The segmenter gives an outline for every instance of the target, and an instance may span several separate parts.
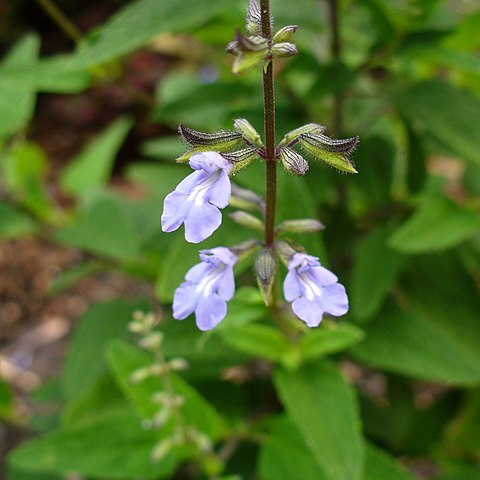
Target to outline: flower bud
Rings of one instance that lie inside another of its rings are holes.
[[[231,195],[229,204],[234,207],[244,210],[264,210],[264,202],[262,198],[256,193],[250,190],[242,188],[237,185],[232,183],[231,188]]]
[[[271,53],[274,58],[285,58],[296,55],[299,52],[295,44],[288,42],[280,42],[282,43],[277,43],[273,45],[271,49]]]
[[[161,441],[153,448],[151,455],[152,461],[156,463],[159,462],[164,459],[165,456],[171,451],[172,447],[173,447],[172,442],[170,439],[166,439]]]
[[[178,130],[181,136],[185,142],[194,147],[200,146],[201,147],[208,147],[209,150],[216,151],[220,148],[224,151],[232,149],[240,144],[241,138],[240,133],[224,130],[213,133],[205,133],[187,127],[180,123]]]
[[[264,301],[267,306],[271,303],[273,289],[276,273],[276,261],[271,249],[264,249],[259,254],[255,262],[255,271],[258,285]]]
[[[232,67],[232,73],[236,74],[244,72],[258,65],[262,64],[266,56],[266,51],[261,51],[247,52],[243,52],[238,56],[236,57]]]
[[[321,160],[340,171],[351,173],[358,173],[347,156],[356,148],[359,140],[358,136],[343,140],[333,140],[323,135],[309,134],[302,134],[299,139],[300,144],[305,151],[314,157]]]
[[[260,35],[262,30],[261,21],[261,11],[260,6],[257,0],[250,0],[249,5],[247,9],[246,22],[246,28],[248,32],[252,35]]]
[[[238,263],[246,259],[260,248],[261,244],[257,239],[250,239],[230,247],[230,249],[238,258]]]
[[[186,370],[189,366],[189,365],[186,359],[180,358],[173,358],[168,362],[169,366],[172,371],[179,371]]]
[[[325,226],[317,220],[313,219],[296,219],[294,220],[289,220],[281,222],[278,228],[280,231],[296,233],[312,233],[324,230]]]
[[[164,338],[163,332],[156,331],[158,332],[152,332],[143,338],[139,343],[140,347],[150,351],[155,351],[160,348]]]
[[[262,148],[264,147],[262,140],[260,135],[250,123],[248,120],[241,118],[234,120],[234,130],[238,133],[249,143],[257,147]]]
[[[241,52],[255,52],[266,51],[268,47],[268,43],[266,39],[261,36],[257,35],[246,36],[241,33],[241,31],[237,30],[236,39],[238,47]]]
[[[285,42],[289,42],[297,30],[297,25],[290,25],[282,28],[274,34],[273,41],[274,43]]]
[[[278,254],[283,264],[287,266],[293,257],[294,254],[297,253],[303,249],[301,246],[296,246],[296,248],[292,247],[290,244],[283,240],[278,240],[275,244],[276,253]]]
[[[229,215],[232,220],[239,224],[248,228],[263,231],[264,225],[262,221],[258,218],[246,212],[242,211],[235,211]]]
[[[309,166],[306,160],[299,154],[293,150],[287,147],[283,147],[280,152],[280,160],[284,168],[291,174],[303,176],[309,170]]]
[[[230,173],[230,175],[234,175],[252,163],[258,155],[255,149],[249,147],[244,149],[222,154],[222,156],[228,160],[233,164],[233,168]]]
[[[297,143],[299,138],[301,134],[308,133],[315,133],[319,134],[323,133],[327,128],[319,124],[314,123],[310,123],[298,128],[293,130],[286,134],[282,141],[281,140],[280,146],[286,145],[290,147]]]

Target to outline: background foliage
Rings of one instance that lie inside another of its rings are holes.
[[[332,51],[328,2],[319,0],[271,1],[277,25],[298,24],[299,56],[276,65],[278,137],[302,123],[316,121],[342,137],[359,133],[362,142],[354,157],[358,175],[344,176],[313,163],[306,178],[297,179],[280,172],[279,220],[300,216],[319,218],[328,228],[307,240],[307,250],[335,269],[350,295],[351,312],[339,321],[326,320],[317,330],[300,330],[293,341],[276,328],[253,285],[249,267],[239,274],[237,293],[226,320],[213,333],[198,333],[193,321],[173,322],[168,311],[173,292],[190,266],[197,262],[197,247],[184,243],[182,231],[167,235],[158,232],[163,199],[187,172],[172,161],[184,149],[175,132],[178,122],[206,131],[231,127],[232,118],[245,117],[262,131],[262,99],[259,71],[233,78],[224,48],[243,21],[245,2],[192,0],[139,0],[132,2],[110,2],[116,12],[86,34],[67,53],[42,53],[42,35],[32,32],[19,37],[11,27],[0,69],[0,236],[6,243],[28,235],[83,251],[82,261],[57,277],[52,292],[58,293],[85,277],[113,270],[154,286],[149,298],[118,299],[92,305],[74,330],[62,374],[35,396],[61,406],[49,420],[21,416],[12,386],[0,381],[0,417],[7,424],[32,429],[32,438],[9,453],[7,479],[56,480],[73,471],[86,479],[201,478],[284,480],[405,480],[424,477],[439,480],[472,480],[480,478],[480,301],[479,294],[480,68],[480,11],[475,1],[419,0],[347,0],[339,2],[340,50]],[[162,314],[163,356],[187,358],[191,366],[172,383],[187,400],[182,412],[189,423],[208,435],[224,463],[214,466],[190,451],[175,448],[156,463],[149,458],[156,444],[172,435],[170,428],[147,428],[156,408],[151,394],[163,388],[161,381],[129,382],[130,374],[153,360],[136,345],[126,326],[137,309]],[[106,90],[123,85],[137,101],[124,115],[115,115],[54,174],[55,195],[52,191],[50,158],[31,134],[38,100],[47,94],[80,96],[100,86]],[[155,50],[169,60],[151,93],[128,82],[129,59],[137,49]],[[246,236],[224,215],[224,227],[201,247],[233,244]],[[237,184],[264,192],[262,165],[255,165],[234,177]],[[130,196],[112,183],[112,173],[142,193]],[[119,152],[132,138],[136,139],[125,163],[118,164]],[[23,7],[18,3],[5,20],[15,26]],[[156,126],[151,135],[140,133],[145,124]],[[66,12],[74,2],[60,4]]]

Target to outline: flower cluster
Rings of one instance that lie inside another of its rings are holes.
[[[227,302],[233,298],[235,289],[234,265],[255,253],[254,268],[260,292],[267,305],[276,302],[274,295],[278,272],[278,260],[282,261],[288,269],[283,286],[285,301],[290,302],[293,313],[310,327],[317,327],[325,314],[340,316],[348,312],[348,299],[344,286],[338,282],[337,276],[321,265],[318,258],[307,254],[302,247],[288,240],[288,233],[311,233],[321,231],[324,227],[317,219],[289,219],[275,226],[275,203],[268,191],[265,200],[250,190],[231,184],[231,177],[257,160],[279,163],[291,174],[302,176],[309,170],[308,159],[319,160],[342,172],[357,173],[350,156],[360,141],[357,136],[341,140],[329,138],[325,133],[326,128],[316,123],[310,123],[287,133],[278,146],[274,145],[274,129],[266,129],[265,145],[260,135],[247,119],[239,118],[234,121],[232,130],[205,133],[180,125],[179,132],[188,150],[176,160],[180,163],[188,162],[193,171],[165,198],[161,224],[164,232],[172,232],[184,225],[185,239],[192,243],[199,243],[211,236],[222,223],[222,209],[230,205],[238,209],[230,214],[232,220],[243,227],[265,232],[265,241],[253,239],[230,248],[223,246],[199,251],[201,263],[192,267],[187,273],[184,281],[175,291],[173,303],[173,317],[181,321],[194,313],[199,330],[212,330],[227,314]],[[274,59],[287,57],[298,53],[292,38],[298,28],[292,24],[272,33],[270,19],[265,23],[269,10],[261,11],[257,0],[250,0],[246,24],[247,36],[238,31],[236,37],[226,48],[235,58],[233,65],[234,74],[256,66],[263,67],[264,85],[270,85],[270,95],[265,94],[265,102],[270,98],[270,108],[265,104],[265,112],[273,112],[273,77],[271,65]]]

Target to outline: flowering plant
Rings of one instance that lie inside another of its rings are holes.
[[[235,119],[233,131],[205,133],[180,125],[179,132],[190,149],[176,161],[187,162],[195,171],[179,183],[175,190],[165,198],[162,219],[163,232],[171,232],[185,224],[185,239],[193,244],[207,239],[222,223],[221,210],[228,205],[232,190],[229,176],[258,159],[264,160],[266,167],[266,193],[264,202],[254,201],[253,208],[263,205],[262,220],[242,210],[232,213],[233,220],[246,227],[263,230],[264,241],[252,240],[244,251],[240,250],[244,259],[252,254],[256,254],[255,271],[260,289],[266,305],[276,305],[278,301],[274,286],[277,276],[277,259],[282,258],[289,269],[284,284],[285,301],[292,302],[293,313],[310,327],[319,326],[325,312],[338,317],[348,312],[348,299],[344,288],[335,275],[320,264],[318,258],[306,254],[301,246],[276,238],[283,232],[311,233],[324,228],[316,219],[287,220],[276,227],[277,167],[278,162],[292,175],[304,176],[308,170],[308,161],[294,149],[299,146],[310,156],[344,172],[357,173],[349,157],[360,141],[357,136],[343,140],[334,140],[325,135],[326,127],[315,123],[308,124],[287,133],[281,142],[275,147],[275,111],[273,65],[276,59],[296,55],[297,49],[291,39],[298,28],[294,25],[285,26],[273,34],[268,1],[250,0],[246,22],[247,35],[237,32],[236,39],[227,46],[227,51],[235,56],[233,71],[239,73],[258,65],[263,68],[265,142],[247,119]],[[199,253],[202,263],[189,270],[183,283],[176,289],[173,306],[173,317],[181,321],[194,312],[198,326],[202,331],[214,328],[227,314],[226,302],[234,296],[233,265],[238,261],[233,248],[221,247]],[[236,189],[233,193],[248,203],[258,198],[253,191]]]

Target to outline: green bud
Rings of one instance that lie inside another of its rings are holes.
[[[275,248],[276,252],[279,256],[282,262],[287,266],[295,253],[304,251],[302,246],[298,245],[294,247],[289,243],[283,240],[277,240],[275,243]]]
[[[238,151],[221,154],[233,164],[233,168],[230,173],[230,175],[234,175],[245,168],[249,165],[255,160],[258,155],[255,149],[251,148],[246,148]]]
[[[257,0],[250,0],[249,5],[247,9],[246,22],[246,28],[248,32],[252,35],[260,35],[262,31],[261,12],[260,6]]]
[[[311,233],[321,231],[326,227],[322,223],[317,220],[313,219],[296,219],[294,220],[290,220],[284,221],[278,226],[278,230],[280,231],[296,233]]]
[[[265,52],[268,48],[268,43],[266,39],[259,35],[244,36],[241,31],[237,30],[236,35],[236,41],[238,45],[238,49],[243,52]]]
[[[297,25],[290,25],[282,28],[274,34],[273,41],[274,43],[285,42],[289,42],[297,30]]]
[[[235,211],[229,215],[232,220],[239,224],[248,228],[263,231],[264,225],[262,221],[258,218],[246,212],[242,211]]]
[[[261,244],[258,239],[249,239],[233,246],[229,249],[238,257],[238,261],[240,262],[248,258],[260,248]]]
[[[338,152],[342,153],[346,155],[350,155],[357,148],[359,141],[359,137],[355,136],[347,139],[340,139],[342,140],[333,139],[321,133],[316,133],[311,132],[307,133],[302,133],[301,137],[311,144],[327,150],[333,152]]]
[[[159,462],[164,459],[164,458],[171,450],[173,446],[172,443],[171,439],[165,439],[156,444],[152,451],[151,455],[152,461],[156,463]]]
[[[358,143],[358,137],[341,141],[333,141],[329,144],[323,141],[319,141],[318,135],[302,134],[299,140],[300,144],[304,150],[315,158],[323,161],[324,162],[340,171],[348,173],[358,173],[349,159],[348,156],[355,148]]]
[[[264,202],[262,198],[256,193],[250,190],[242,188],[232,182],[231,187],[231,195],[229,204],[234,207],[244,210],[257,210],[264,211]]]
[[[293,150],[287,147],[283,147],[280,152],[280,160],[284,168],[290,173],[299,176],[303,176],[309,170],[309,166],[306,160],[299,154]]]
[[[255,271],[258,285],[264,301],[267,306],[271,304],[272,299],[272,295],[276,274],[276,261],[271,249],[264,249],[259,254],[255,262]]]
[[[243,52],[235,58],[232,68],[232,73],[236,74],[244,72],[258,65],[262,65],[267,53],[266,51],[256,51],[254,52]]]
[[[255,146],[260,148],[264,148],[264,146],[260,135],[250,123],[248,120],[241,118],[234,120],[234,130],[238,133],[249,143]]]
[[[291,131],[285,135],[279,146],[285,145],[290,147],[297,143],[300,136],[305,133],[323,133],[327,128],[319,124],[314,123],[310,123],[298,128]]]
[[[277,43],[273,45],[271,49],[271,53],[274,58],[285,58],[293,56],[297,54],[298,52],[296,45],[292,43],[288,42],[280,42],[282,43]]]

